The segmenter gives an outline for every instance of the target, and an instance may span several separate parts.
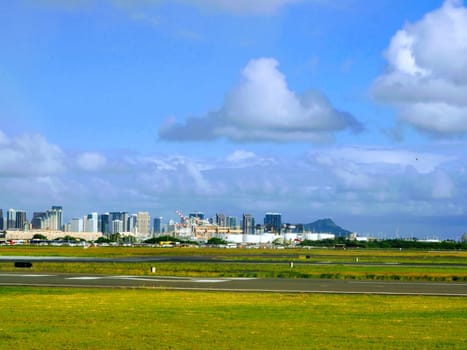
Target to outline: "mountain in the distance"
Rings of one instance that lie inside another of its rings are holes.
[[[306,232],[327,233],[331,233],[338,237],[348,237],[352,232],[341,227],[334,223],[332,219],[326,218],[328,219],[321,219],[308,224],[304,224],[304,229]]]

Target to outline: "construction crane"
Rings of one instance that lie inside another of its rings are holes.
[[[184,223],[185,223],[185,225],[188,220],[188,216],[187,218],[180,210],[177,210],[176,212],[179,217],[181,218],[183,224]]]

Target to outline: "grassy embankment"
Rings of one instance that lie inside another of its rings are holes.
[[[420,297],[416,296],[398,297],[369,295],[361,296],[250,293],[184,292],[153,290],[114,290],[0,287],[0,348],[11,349],[291,349],[464,349],[467,341],[465,330],[467,325],[467,302],[466,298],[446,297]]]
[[[224,277],[309,278],[328,278],[351,279],[450,281],[467,281],[467,251],[367,250],[337,250],[327,249],[305,250],[291,249],[287,250],[217,249],[176,248],[172,249],[117,247],[92,247],[88,249],[72,247],[1,247],[0,255],[43,256],[111,257],[154,256],[196,256],[210,258],[214,262],[175,262],[139,263],[34,263],[31,272],[74,272],[104,274],[130,274],[141,275],[150,274],[150,266],[156,266],[158,275]],[[16,271],[12,263],[0,263],[0,271]],[[294,260],[294,268],[290,270],[288,262]],[[223,260],[230,260],[236,262],[218,263]],[[412,264],[423,264],[423,266],[409,266]],[[377,266],[370,264],[383,264]],[[355,263],[350,265],[344,263]]]

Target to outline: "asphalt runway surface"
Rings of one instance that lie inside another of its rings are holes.
[[[244,278],[194,278],[159,276],[155,275],[145,276],[103,275],[81,274],[63,274],[25,273],[0,273],[0,286],[28,286],[90,288],[136,288],[182,290],[242,292],[309,293],[348,294],[416,295],[457,296],[467,297],[467,283],[410,282],[335,280],[311,279],[266,279]]]
[[[266,259],[256,260],[252,259],[244,260],[234,260],[209,256],[147,256],[141,257],[137,256],[131,257],[106,258],[88,257],[71,257],[49,256],[0,256],[0,262],[60,262],[64,263],[71,262],[110,263],[128,263],[173,262],[224,263],[259,264],[288,264],[288,260]],[[324,261],[319,262],[302,260],[298,262],[293,257],[289,260],[302,264],[329,265],[348,265],[371,266],[383,266],[392,265],[418,267],[433,266],[432,264],[408,263],[396,263],[392,262],[388,263],[354,262],[332,261]],[[436,264],[436,266],[465,267],[467,265],[443,263],[445,264]]]
[[[211,291],[248,292],[312,293],[363,294],[416,295],[467,296],[467,283],[445,282],[358,281],[354,280],[296,279],[218,278],[202,278],[174,277],[151,275],[145,276],[101,275],[77,274],[29,273],[26,268],[20,273],[0,273],[0,285],[21,286],[119,288],[144,288]],[[76,262],[91,262],[104,263],[127,262],[212,262],[221,263],[234,262],[239,263],[239,261],[218,260],[211,257],[171,256],[144,257],[108,258],[73,257],[17,256],[0,256],[0,262],[55,262],[59,263]],[[278,263],[278,261],[266,261],[242,261],[242,263]],[[329,262],[323,264],[344,264],[341,262]],[[385,265],[383,264],[362,264],[357,265]],[[279,263],[288,263],[283,261]]]

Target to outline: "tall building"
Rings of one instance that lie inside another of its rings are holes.
[[[238,220],[239,219],[235,216],[227,216],[226,219],[226,226],[235,229],[239,227]]]
[[[83,232],[83,219],[81,218],[72,218],[70,224],[70,231],[73,232]]]
[[[60,206],[52,206],[52,209],[46,210],[44,219],[42,221],[42,229],[60,231],[62,230],[62,207]]]
[[[112,232],[113,234],[125,232],[123,230],[123,222],[124,221],[116,219],[118,220],[112,220]]]
[[[7,210],[7,224],[6,229],[15,229],[16,227],[16,210],[15,210],[11,208]]]
[[[216,215],[216,224],[219,226],[223,227],[227,226],[226,216],[224,214],[220,213],[219,213],[217,214]]]
[[[84,229],[87,232],[98,232],[98,214],[97,212],[93,212],[89,214],[88,214],[86,218],[86,223]]]
[[[129,225],[128,227],[129,216],[128,212],[122,212],[122,219],[125,233],[126,232],[128,232],[128,231]]]
[[[22,210],[17,210],[16,213],[16,219],[15,228],[18,230],[25,230],[25,229],[28,224],[27,218],[26,211]]]
[[[109,221],[110,225],[109,230],[110,228],[110,233],[118,233],[113,231],[114,226],[111,223],[116,220],[117,220],[121,221],[123,226],[122,227],[118,232],[125,232],[127,231],[127,227],[128,213],[124,212],[110,212],[109,215]]]
[[[137,233],[137,214],[131,214],[128,219],[128,225],[127,231],[132,233],[135,234]]]
[[[43,227],[46,220],[46,213],[44,212],[34,212],[33,215],[31,222],[31,225],[33,229],[42,229],[45,227]]]
[[[281,213],[266,213],[264,219],[264,228],[265,232],[280,233],[282,224],[281,221]]]
[[[100,232],[105,235],[108,235],[110,232],[110,214],[108,213],[103,214],[99,215],[98,225],[99,231]]]
[[[4,224],[3,211],[4,210],[0,209],[0,230],[4,230]]]
[[[52,206],[51,213],[50,213],[52,218],[51,223],[51,229],[54,230],[58,230],[58,231],[62,230],[62,210],[63,210],[62,206]]]
[[[198,218],[200,220],[204,220],[204,213],[202,212],[193,212],[189,214],[189,218]]]
[[[155,217],[153,221],[153,231],[155,234],[159,234],[162,233],[162,222],[163,218],[161,217]]]
[[[251,214],[243,214],[242,227],[243,233],[246,234],[254,234],[255,221]]]
[[[137,233],[140,235],[148,235],[150,232],[150,216],[148,212],[138,212],[137,215]]]

